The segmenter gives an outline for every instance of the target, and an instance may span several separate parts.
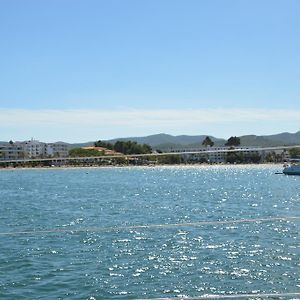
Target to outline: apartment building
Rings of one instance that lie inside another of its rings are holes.
[[[232,147],[222,146],[217,147],[205,147],[182,149],[169,149],[164,152],[172,152],[177,153],[182,152],[183,159],[196,161],[200,161],[205,158],[208,162],[215,163],[225,163],[227,160],[228,151]],[[256,155],[261,157],[260,161],[265,161],[268,156],[272,158],[275,161],[285,161],[289,159],[289,151],[283,149],[269,150],[258,150],[257,147],[235,147],[235,151],[239,150],[243,154],[245,158],[252,157]],[[191,152],[198,152],[194,153]]]
[[[183,158],[187,160],[200,161],[203,159],[213,163],[223,163],[226,161],[226,157],[227,153],[224,151],[229,149],[229,147],[223,147],[219,146],[221,147],[201,147],[197,148],[179,149],[170,149],[166,151],[172,153],[172,152],[176,153],[183,152],[183,157]],[[197,152],[198,153],[193,153],[193,152]],[[208,152],[211,151],[213,152]]]
[[[67,157],[69,150],[69,144],[62,142],[51,143],[47,143],[41,142],[37,140],[31,139],[31,140],[19,142],[4,142],[0,143],[0,160],[12,160],[37,158],[60,157]]]
[[[13,143],[1,143],[0,146],[0,160],[13,160],[24,159],[24,151],[21,145],[20,145]]]
[[[46,144],[38,141],[36,140],[30,139],[32,140],[21,142],[15,142],[18,144],[22,147],[26,158],[39,158],[47,156],[46,153]]]
[[[69,152],[69,146],[67,143],[61,142],[56,142],[54,143],[47,143],[46,146],[46,152],[48,156],[55,157],[67,157]]]

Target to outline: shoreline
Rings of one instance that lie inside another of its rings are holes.
[[[0,171],[10,170],[8,171],[17,170],[69,170],[76,169],[74,170],[81,169],[111,169],[138,168],[142,169],[147,168],[147,169],[164,168],[179,168],[177,167],[184,168],[199,168],[222,167],[251,167],[258,166],[256,167],[263,166],[283,166],[283,163],[261,163],[259,164],[249,163],[247,164],[169,164],[141,165],[114,165],[92,166],[55,166],[51,167],[47,166],[27,167],[7,167],[1,168],[0,166]]]

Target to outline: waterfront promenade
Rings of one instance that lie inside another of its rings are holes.
[[[149,158],[153,158],[157,157],[175,155],[179,156],[186,155],[202,155],[216,153],[246,153],[259,153],[264,156],[268,152],[282,150],[282,151],[287,150],[294,148],[300,148],[300,145],[295,145],[291,146],[287,146],[265,147],[239,147],[227,149],[212,150],[206,149],[201,150],[197,151],[192,151],[170,152],[142,154],[137,154],[123,155],[125,154],[113,155],[90,156],[82,157],[62,157],[40,158],[17,159],[13,160],[0,160],[0,165],[16,164],[15,165],[27,163],[48,163],[49,166],[58,164],[63,165],[69,162],[91,163],[104,161],[110,160],[121,159],[125,161],[138,159],[141,160]]]

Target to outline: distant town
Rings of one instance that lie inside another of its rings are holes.
[[[288,147],[284,145],[275,147],[241,146],[241,141],[240,137],[232,136],[226,141],[222,145],[213,138],[209,136],[202,136],[201,141],[197,144],[183,145],[177,146],[173,144],[165,144],[161,149],[144,143],[143,144],[126,139],[122,140],[100,141],[93,142],[86,145],[82,144],[70,144],[63,142],[47,143],[32,139],[25,141],[18,141],[0,142],[0,167],[42,167],[65,166],[90,166],[113,165],[144,165],[167,164],[197,164],[201,163],[212,164],[233,164],[256,163],[282,163],[291,159],[300,157],[300,149],[297,145]]]

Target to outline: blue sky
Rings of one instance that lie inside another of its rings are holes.
[[[246,134],[267,134],[287,131],[294,132],[300,130],[300,83],[300,20],[299,16],[300,2],[289,0],[282,1],[194,0],[152,0],[148,1],[118,0],[101,1],[97,0],[67,0],[35,1],[12,0],[0,2],[0,120],[6,120],[0,130],[0,140],[38,138],[42,140],[53,140],[80,141],[166,132],[173,134],[212,134],[219,137]],[[238,112],[248,116],[244,119],[236,116],[231,112]],[[219,118],[205,118],[214,113]]]

